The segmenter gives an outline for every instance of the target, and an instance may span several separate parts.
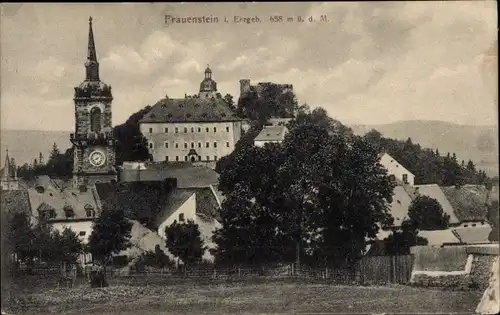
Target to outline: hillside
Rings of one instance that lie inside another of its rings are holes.
[[[441,155],[445,155],[448,152],[455,152],[459,160],[466,160],[471,159],[479,169],[483,169],[490,176],[494,176],[499,174],[498,160],[498,153],[497,126],[482,126],[462,125],[439,121],[402,121],[394,123],[381,125],[353,125],[349,126],[355,134],[363,135],[373,128],[379,131],[385,137],[401,140],[405,140],[410,137],[413,143],[419,143],[422,147],[433,148],[438,148]]]
[[[32,163],[34,158],[38,158],[40,151],[46,161],[47,160],[54,141],[58,146],[62,153],[68,148],[71,147],[69,136],[70,132],[60,131],[13,130],[1,130],[0,145],[0,159],[1,167],[3,167],[6,147],[8,148],[10,157],[14,157],[19,166],[25,163]]]

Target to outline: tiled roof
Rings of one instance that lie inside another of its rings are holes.
[[[284,138],[287,131],[287,129],[283,126],[265,126],[257,136],[254,140],[255,141],[282,141]]]
[[[487,201],[487,191],[486,187],[479,185],[465,185],[458,187],[442,187],[442,190],[455,210],[456,217],[461,221],[481,221],[486,220],[487,214],[487,209],[486,205]]]
[[[488,224],[483,226],[471,227],[462,227],[454,228],[455,235],[458,236],[462,243],[470,244],[483,243],[489,243],[488,237],[492,229]]]
[[[458,239],[454,234],[452,229],[447,229],[445,230],[423,231],[419,231],[418,236],[426,238],[428,242],[428,245],[433,246],[440,246],[444,243],[459,243]]]
[[[392,202],[390,206],[390,212],[394,219],[393,227],[397,227],[401,226],[402,222],[407,218],[408,213],[408,209],[410,205],[412,200],[406,191],[403,186],[396,186],[393,191]]]
[[[180,188],[207,187],[218,183],[218,174],[213,170],[207,167],[194,166],[189,163],[155,163],[146,165],[147,169],[141,170],[124,169],[120,170],[120,182],[147,181],[161,181],[167,178],[175,178],[177,181],[177,187]]]
[[[441,206],[444,212],[450,216],[450,224],[454,224],[459,223],[459,221],[450,202],[441,189],[437,184],[429,184],[427,185],[415,185],[414,187],[418,193],[418,194],[430,197],[437,200]]]
[[[35,217],[39,216],[38,208],[47,209],[51,208],[55,210],[57,216],[52,220],[92,219],[87,217],[86,212],[86,208],[94,208],[96,216],[100,210],[98,196],[94,186],[89,186],[87,191],[81,191],[78,189],[67,187],[61,187],[53,182],[48,176],[40,176],[36,181],[35,187],[28,189],[29,200],[31,205],[32,212]],[[67,218],[64,209],[70,207],[73,211],[74,216]]]
[[[0,192],[0,210],[4,212],[9,212],[13,213],[17,212],[24,213],[31,216],[31,210],[29,196],[27,190],[5,190]]]
[[[192,197],[195,192],[189,189],[176,189],[170,193],[166,199],[166,202],[161,211],[158,215],[155,221],[155,228],[156,228],[173,214],[181,206],[190,198]]]
[[[234,114],[225,101],[221,98],[191,98],[173,99],[165,98],[156,103],[152,108],[139,122],[142,123],[164,123],[187,122],[209,122],[232,121],[237,121],[242,120]]]

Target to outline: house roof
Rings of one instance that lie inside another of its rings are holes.
[[[282,141],[284,138],[287,131],[286,127],[282,126],[265,126],[257,136],[254,140],[255,141]]]
[[[175,178],[177,181],[177,187],[180,188],[207,187],[218,183],[218,174],[213,170],[207,167],[195,166],[189,163],[179,163],[156,163],[146,165],[147,169],[138,170],[136,169],[120,169],[120,182],[145,181],[161,181],[167,178]]]
[[[408,209],[410,205],[412,200],[407,192],[403,186],[396,186],[393,191],[393,195],[392,200],[390,207],[390,212],[394,219],[393,226],[397,227],[401,226],[402,222],[407,218],[408,213]]]
[[[454,234],[452,229],[447,229],[445,230],[423,231],[419,231],[418,236],[426,238],[428,242],[428,245],[433,246],[439,246],[443,244],[444,243],[459,243],[458,239]]]
[[[488,196],[486,187],[479,185],[465,185],[458,187],[453,186],[451,187],[443,187],[441,188],[444,194],[448,199],[454,210],[457,218],[461,221],[482,221],[487,219],[487,209],[486,205]]]
[[[155,221],[155,228],[159,227],[162,223],[166,220],[176,211],[189,199],[196,193],[189,189],[175,189],[170,193],[166,199],[166,203],[158,215]]]
[[[1,211],[8,213],[14,213],[18,212],[28,214],[26,215],[31,215],[31,209],[29,197],[27,190],[2,190],[0,193],[0,207]]]
[[[61,186],[54,182],[47,176],[41,176],[36,179],[36,183],[34,188],[28,188],[29,201],[31,206],[31,211],[35,217],[39,217],[39,210],[55,209],[56,217],[51,220],[64,220],[87,219],[86,210],[88,208],[94,209],[96,214],[100,211],[100,205],[98,196],[94,186],[88,186],[87,191],[81,191],[67,185]],[[69,208],[73,210],[74,216],[70,218],[66,218],[65,208]]]
[[[188,97],[180,99],[174,99],[166,98],[157,102],[151,109],[138,123],[171,123],[194,122],[211,122],[234,121],[240,121],[241,119],[237,117],[222,98],[193,98]]]
[[[485,243],[489,243],[488,237],[492,229],[488,224],[483,226],[469,227],[459,227],[453,229],[458,237],[462,243],[470,244]]]
[[[444,213],[448,214],[450,217],[450,223],[455,224],[459,222],[459,221],[450,202],[441,189],[437,184],[430,184],[426,185],[415,185],[414,187],[416,194],[427,196],[434,199],[438,201],[442,208]]]

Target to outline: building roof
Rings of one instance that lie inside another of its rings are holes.
[[[177,187],[180,188],[206,187],[218,184],[218,174],[213,170],[207,167],[199,166],[194,166],[190,163],[178,162],[180,163],[157,163],[147,164],[145,169],[120,169],[120,182],[145,181],[161,181],[167,178],[175,178],[177,181]]]
[[[421,237],[426,238],[428,242],[428,245],[433,246],[440,246],[445,243],[459,243],[459,242],[458,238],[454,234],[452,229],[446,229],[444,230],[425,231],[423,230],[418,232],[418,236]]]
[[[235,115],[223,98],[205,98],[187,97],[180,99],[172,99],[166,98],[157,102],[151,109],[139,122],[142,123],[174,123],[197,122],[212,122],[235,121],[240,121],[241,119]]]
[[[462,227],[454,228],[455,236],[463,243],[470,244],[485,243],[489,243],[488,237],[492,229],[490,225],[482,225],[484,226],[468,227]]]
[[[176,211],[189,199],[196,193],[189,189],[175,189],[169,194],[165,204],[163,208],[158,215],[155,220],[155,228],[159,227],[162,223],[166,220]]]
[[[394,219],[393,226],[397,227],[401,226],[402,222],[407,218],[408,213],[408,209],[412,201],[410,197],[403,186],[396,186],[393,191],[393,195],[392,200],[390,207],[390,212]]]
[[[88,186],[86,191],[70,187],[66,185],[62,187],[53,181],[47,176],[41,176],[36,179],[35,188],[28,188],[28,194],[32,212],[35,217],[39,216],[39,210],[55,209],[56,217],[51,220],[64,220],[89,219],[86,214],[88,209],[94,209],[96,216],[100,209],[100,201],[94,186]],[[74,216],[66,218],[65,208],[72,208]]]
[[[265,126],[257,136],[254,140],[255,141],[283,141],[285,137],[285,135],[287,131],[286,127],[282,126]]]
[[[454,224],[459,223],[459,221],[450,202],[441,189],[437,184],[430,184],[426,185],[415,185],[414,188],[416,194],[424,195],[437,200],[441,206],[444,212],[450,216],[450,224]]]
[[[487,217],[487,205],[488,192],[485,186],[478,185],[466,185],[458,187],[453,186],[451,187],[442,187],[443,192],[453,207],[457,218],[461,221],[484,221]]]
[[[0,207],[1,211],[8,213],[18,213],[18,212],[27,214],[28,216],[32,215],[29,197],[27,190],[4,190],[0,192]]]

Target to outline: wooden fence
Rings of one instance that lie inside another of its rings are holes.
[[[107,267],[106,272],[111,284],[160,284],[174,283],[181,281],[245,281],[255,279],[268,280],[287,279],[319,281],[333,284],[358,285],[382,285],[392,283],[405,284],[409,282],[413,265],[413,255],[404,255],[402,256],[367,256],[357,262],[354,268],[348,269],[316,268],[310,268],[303,266],[297,266],[293,264],[285,264],[278,266],[245,266],[229,268],[224,268],[216,266],[199,266],[187,269],[167,269],[149,268],[139,271]],[[61,272],[55,269],[51,271],[47,270],[40,271],[39,275],[47,275],[54,272]]]

